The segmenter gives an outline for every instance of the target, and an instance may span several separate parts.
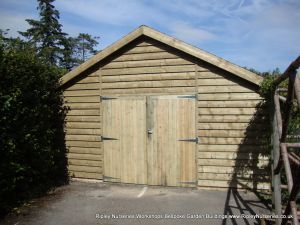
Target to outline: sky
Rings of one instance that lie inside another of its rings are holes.
[[[60,22],[63,26],[63,31],[74,37],[80,33],[88,33],[94,36],[100,36],[98,50],[103,49],[121,38],[141,25],[146,25],[201,49],[223,58],[231,62],[244,67],[253,68],[261,72],[270,71],[278,67],[282,73],[287,67],[300,53],[300,0],[55,0],[54,5],[60,13]],[[0,29],[10,29],[9,35],[14,37],[18,35],[17,31],[24,31],[29,27],[25,19],[29,18],[38,19],[37,0],[0,0]]]

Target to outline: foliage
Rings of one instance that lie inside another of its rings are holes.
[[[273,100],[273,95],[276,88],[288,88],[288,79],[285,80],[277,87],[274,86],[273,83],[276,78],[281,75],[278,69],[277,69],[270,73],[264,73],[264,79],[260,87],[260,95],[265,98],[267,102],[271,103]],[[300,123],[299,112],[298,107],[294,104],[291,111],[290,119],[288,129],[288,133],[291,135],[296,134],[299,132],[300,128]],[[285,113],[285,104],[281,103],[281,111],[284,119]],[[286,97],[286,93],[280,93],[282,96]]]
[[[65,111],[62,105],[61,91],[58,91],[58,79],[61,74],[61,70],[54,66],[50,66],[40,59],[37,54],[35,49],[31,45],[19,39],[5,38],[1,30],[0,35],[0,148],[0,217],[8,212],[11,208],[25,200],[43,193],[53,186],[67,182],[66,153],[64,142],[63,124]]]
[[[68,71],[70,71],[75,67],[79,65],[77,60],[74,56],[74,53],[75,39],[71,37],[68,37],[63,40],[63,42],[64,48],[62,52],[63,56],[61,61],[60,66]]]
[[[76,58],[80,60],[79,62],[83,62],[87,59],[92,55],[96,54],[97,51],[94,48],[98,43],[97,39],[99,39],[99,37],[93,37],[90,35],[86,33],[79,33],[75,40],[76,45],[75,52],[78,56]]]
[[[271,72],[266,72],[260,73],[258,74],[264,77],[264,79],[260,86],[260,90],[259,91],[261,96],[265,98],[268,102],[271,102],[272,98],[273,95],[276,87],[273,84],[273,83],[277,77],[281,75],[281,74],[278,68],[277,68]],[[280,87],[286,87],[287,85],[287,80],[280,85]]]
[[[63,54],[64,54],[63,67],[69,70],[79,65],[85,61],[93,55],[97,53],[95,49],[98,43],[97,39],[99,39],[99,37],[93,37],[89,34],[85,33],[81,33],[76,37],[69,37],[64,40],[64,44],[65,48]]]
[[[59,13],[52,4],[55,0],[38,0],[38,5],[37,9],[39,10],[40,14],[40,20],[27,19],[26,21],[29,23],[30,27],[27,31],[23,32],[19,32],[20,34],[29,39],[31,43],[35,45],[38,51],[39,55],[45,58],[46,62],[48,62],[52,65],[56,64],[61,61],[62,54],[63,48],[63,42],[65,38],[66,34],[62,32],[62,26],[59,22]]]
[[[38,0],[38,6],[37,8],[39,12],[40,18],[39,20],[28,19],[26,20],[31,27],[24,32],[18,32],[23,36],[29,39],[30,42],[37,48],[39,56],[52,65],[58,65],[63,68],[67,69],[69,71],[83,62],[92,55],[96,53],[95,47],[98,43],[97,41],[98,37],[93,37],[89,34],[84,33],[80,33],[77,37],[69,37],[68,34],[62,31],[62,26],[59,22],[59,11],[55,9],[53,2],[56,0]]]

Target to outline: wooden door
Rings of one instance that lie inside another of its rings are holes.
[[[141,184],[146,184],[147,182],[146,142],[146,97],[120,97],[118,98],[107,98],[102,100],[103,132],[102,138],[104,151],[104,181]]]
[[[190,96],[156,96],[156,97],[147,97],[147,127],[148,131],[147,140],[148,179],[148,184],[153,185],[176,186],[196,186],[196,162],[195,156],[196,144],[195,140],[196,136],[195,125],[195,98],[190,98]]]

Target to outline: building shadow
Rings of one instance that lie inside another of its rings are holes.
[[[239,145],[236,155],[234,170],[232,175],[232,179],[228,182],[229,189],[228,187],[227,195],[224,207],[224,215],[259,215],[268,213],[271,209],[270,187],[271,183],[270,155],[271,143],[270,135],[271,129],[268,111],[268,106],[266,102],[261,102],[256,105],[256,112],[253,116],[245,132],[245,136],[243,140]],[[261,219],[258,217],[253,217],[251,221],[246,218],[232,218],[228,217],[222,221],[222,225],[231,224],[261,224]],[[243,195],[244,192],[252,192],[254,196]]]

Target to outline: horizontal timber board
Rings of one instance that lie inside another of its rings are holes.
[[[94,95],[96,96],[92,96],[84,97],[86,96],[72,97],[73,96],[69,97],[64,97],[64,98],[66,102],[66,104],[71,103],[98,103],[100,102],[100,98],[99,95]]]
[[[103,155],[103,152],[101,148],[100,147],[96,148],[98,147],[88,147],[84,146],[82,147],[68,147],[68,149],[69,153],[86,154],[99,155]]]
[[[67,122],[66,125],[67,128],[71,128],[75,129],[73,128],[77,129],[79,128],[83,129],[92,128],[96,128],[100,129],[101,128],[101,124],[100,123],[90,122]]]
[[[67,113],[67,115],[72,116],[99,116],[100,114],[100,109],[72,109],[74,110],[69,110]]]
[[[98,76],[90,77],[92,76],[88,76],[76,82],[81,84],[90,83],[98,83],[99,81],[99,77]]]
[[[150,81],[146,82],[142,81],[122,82],[108,83],[103,83],[102,85],[102,89],[116,89],[139,88],[161,88],[168,87],[166,88],[173,87],[195,87],[195,80],[162,80],[160,81]]]
[[[265,176],[267,175],[253,174],[225,174],[207,173],[198,173],[198,179],[201,180],[212,180],[225,181],[240,180],[247,181],[252,182],[250,181],[261,182],[266,182],[266,180],[270,180],[270,177]]]
[[[81,129],[67,128],[66,130],[66,134],[68,134],[73,135],[71,134],[78,135],[99,135],[100,137],[101,133],[101,129],[91,129],[93,128],[85,129]]]
[[[226,144],[230,145],[245,144],[251,144],[258,145],[262,144],[263,141],[261,139],[247,138],[233,138],[215,137],[201,137],[199,141],[199,143],[204,144],[211,144],[216,145],[220,144],[222,145]]]
[[[244,129],[253,130],[257,130],[255,129],[264,130],[266,127],[266,125],[261,123],[251,123],[251,124],[246,122],[244,123],[238,123],[230,122],[232,123],[226,122],[228,123],[198,123],[197,128],[197,129],[216,130],[246,130]]]
[[[73,115],[75,116],[71,115],[67,115],[66,119],[67,123],[70,122],[100,122],[100,117],[99,115],[93,116],[83,116]]]
[[[105,65],[101,68],[101,70],[110,69],[131,68],[144,67],[162,66],[179,65],[192,65],[193,63],[184,59],[180,58],[177,58],[173,59],[162,59],[146,60],[136,61],[116,62],[111,62]]]
[[[102,174],[102,167],[98,166],[100,167],[93,167],[85,166],[69,165],[68,167],[69,171],[84,172],[94,173],[98,173]]]
[[[67,134],[66,136],[66,140],[79,141],[91,141],[100,142],[100,136],[98,135],[94,136],[96,135],[71,135]]]
[[[156,52],[152,53],[136,54],[129,54],[125,55],[125,54],[122,55],[113,60],[113,62],[133,61],[147,60],[156,59],[168,59],[179,58],[177,55],[169,53],[170,52]]]
[[[268,160],[268,156],[267,155],[263,155],[259,153],[255,152],[244,153],[238,152],[198,152],[198,158],[205,159],[242,159],[249,160],[247,159],[262,160]]]
[[[224,122],[247,122],[245,123],[260,122],[265,121],[265,117],[261,116],[262,115],[256,116],[250,114],[248,115],[200,115],[197,117],[199,123],[204,122],[212,122],[210,123],[217,122],[215,123]]]
[[[102,83],[124,82],[137,81],[150,81],[169,80],[185,80],[194,79],[195,77],[195,72],[179,72],[177,73],[168,73],[154,74],[150,74],[130,75],[120,75],[108,76],[101,77]]]
[[[154,45],[152,43],[147,41],[144,41],[135,45],[137,47],[141,46],[145,46]]]
[[[268,167],[269,163],[269,161],[267,160],[259,160],[258,162],[255,160],[246,160],[238,159],[240,160],[232,159],[204,159],[198,158],[197,161],[198,165],[205,166],[242,166],[242,165],[246,167],[249,166],[257,166],[258,168],[267,167]]]
[[[203,72],[202,67],[198,67],[196,68],[197,72],[197,78],[198,80],[205,79],[227,79],[223,77],[223,76],[211,71],[204,71]],[[199,80],[198,82],[200,82]]]
[[[95,103],[73,103],[67,102],[69,103],[65,103],[65,107],[66,106],[72,110],[77,109],[99,109],[100,107],[100,101],[99,103],[93,102]]]
[[[201,93],[203,94],[198,94],[198,100],[261,100],[262,98],[256,93],[207,93],[209,94]]]
[[[169,94],[174,93],[179,94],[194,93],[195,91],[195,87],[174,87],[170,88],[144,88],[126,89],[110,89],[102,90],[102,92],[104,95],[113,94],[121,94],[119,95],[126,94],[151,94],[149,93],[158,94]]]
[[[190,72],[195,71],[195,69],[194,65],[173,65],[175,66],[171,66],[151,67],[147,67],[131,68],[117,69],[101,70],[101,76],[110,75],[110,76],[115,75],[138,74],[152,74],[161,73],[180,72]]]
[[[251,108],[260,107],[261,100],[256,100],[238,101],[240,100],[232,101],[233,100],[229,101],[217,101],[219,100],[213,101],[207,101],[203,100],[205,101],[199,101],[197,102],[197,106],[202,108],[217,107],[224,108],[228,107],[241,108]]]
[[[237,115],[252,115],[257,112],[258,112],[256,108],[198,108],[198,114],[201,115]]]
[[[100,84],[101,83],[77,83],[73,85],[66,89],[67,90],[99,90]]]
[[[263,152],[267,151],[266,146],[260,145],[247,145],[243,144],[239,145],[238,144],[234,145],[222,145],[204,144],[199,144],[198,147],[198,152],[221,152],[219,151],[226,152]]]
[[[270,170],[267,168],[248,167],[242,167],[230,166],[226,167],[224,166],[220,167],[212,166],[198,166],[198,170],[197,168],[198,173],[204,173],[223,174],[233,174],[242,175],[247,174],[245,175],[252,174],[258,174],[270,176]]]
[[[67,90],[65,91],[64,91],[63,95],[66,97],[70,97],[87,96],[98,96],[100,95],[100,91],[98,90],[71,90]]]
[[[200,86],[199,88],[202,86],[237,86],[238,84],[232,81],[222,78],[206,79],[202,78],[204,79],[197,79],[197,85]]]
[[[270,183],[266,182],[262,183],[260,182],[258,183],[250,181],[230,181],[232,182],[226,181],[222,181],[206,180],[202,179],[204,180],[198,180],[198,186],[203,187],[210,187],[229,188],[227,187],[236,188],[248,189],[263,190],[269,190],[270,188]]]
[[[239,138],[248,137],[255,137],[259,138],[262,136],[262,132],[256,131],[235,130],[234,130],[197,130],[197,132],[198,136],[203,137],[235,137]]]
[[[98,161],[87,160],[77,159],[68,159],[69,165],[74,165],[89,166],[101,167],[103,163],[103,162],[98,160]]]
[[[138,54],[145,53],[160,52],[164,52],[165,50],[158,47],[158,46],[153,45],[150,45],[146,46],[142,46],[134,47],[130,49],[123,53],[123,54],[127,55],[125,54]]]
[[[247,88],[241,86],[235,85],[231,85],[233,86],[198,86],[198,89],[197,89],[200,96],[201,96],[202,93],[251,93],[251,90]]]
[[[97,148],[97,149],[101,148],[101,142],[97,142],[83,141],[68,141],[67,139],[66,144],[67,148],[68,146],[70,153],[71,151],[71,149],[75,148],[76,150],[77,146],[79,148],[83,147],[88,148]],[[102,153],[102,150],[101,151]]]
[[[152,46],[154,44],[150,43],[149,43],[145,41],[142,42],[137,44],[136,43],[136,47],[148,46]]]
[[[70,171],[70,176],[76,178],[94,179],[99,179],[99,180],[103,178],[103,175],[99,173],[92,173],[84,172]]]
[[[68,153],[67,155],[68,159],[72,159],[87,160],[97,161],[101,161],[103,160],[103,156],[102,155],[90,154],[86,154],[72,153]]]

